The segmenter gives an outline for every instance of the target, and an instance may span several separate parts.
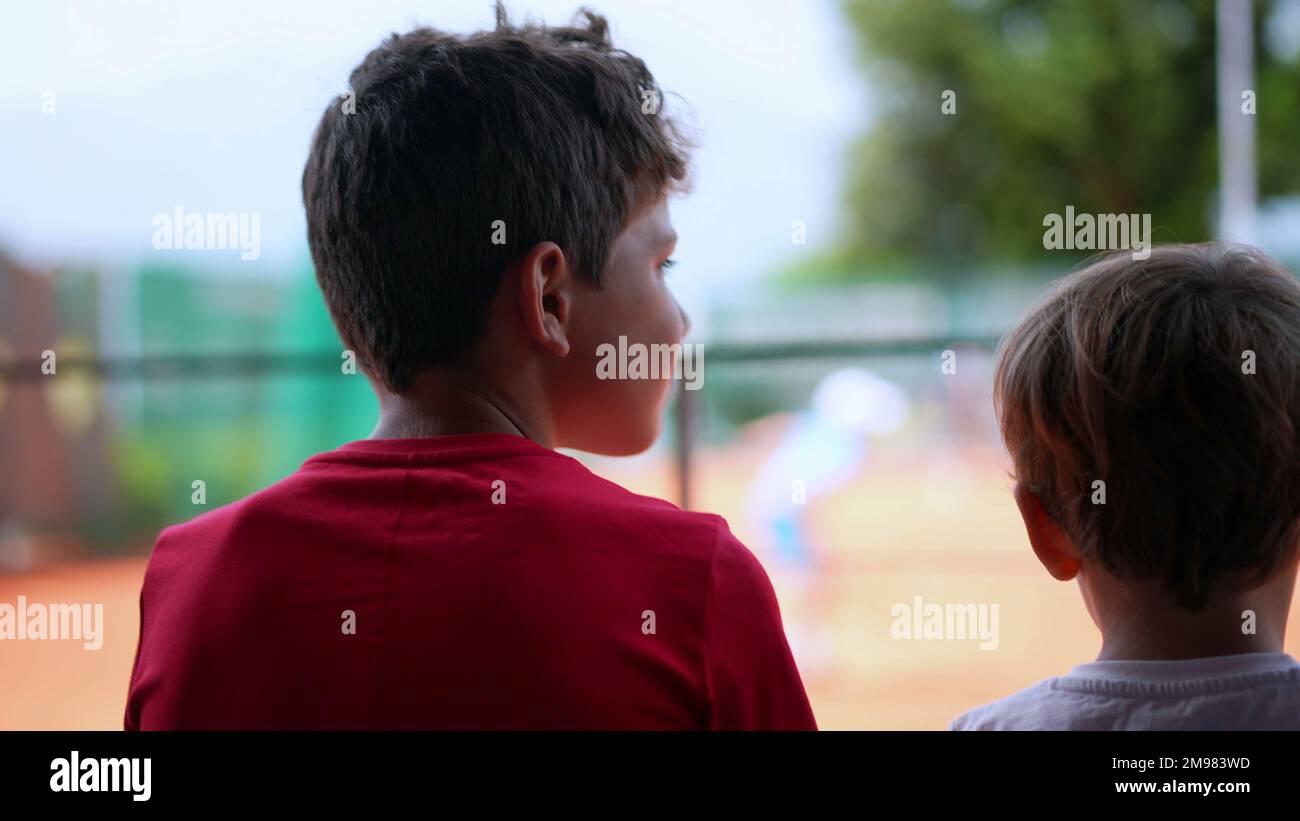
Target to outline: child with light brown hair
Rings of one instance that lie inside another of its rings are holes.
[[[1065,278],[1004,340],[995,377],[995,404],[1016,477],[1014,492],[1034,554],[1054,579],[1076,582],[1103,639],[1098,659],[956,718],[952,729],[1300,729],[1300,666],[1282,647],[1296,577],[1300,532],[1300,283],[1277,262],[1255,249],[1208,244],[1159,246],[1146,261],[1115,254]]]

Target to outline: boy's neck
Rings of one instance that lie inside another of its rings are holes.
[[[468,383],[464,379],[438,371],[426,371],[417,376],[409,389],[400,394],[377,389],[380,406],[380,419],[369,439],[418,438],[483,433],[501,433],[522,436],[546,447],[552,447],[548,427],[540,423],[518,403],[512,401],[503,392]]]
[[[1283,638],[1280,630],[1262,629],[1255,635],[1233,635],[1231,631],[1221,631],[1217,623],[1204,623],[1197,627],[1190,627],[1193,621],[1176,628],[1163,627],[1146,633],[1146,626],[1139,625],[1137,630],[1114,631],[1103,634],[1103,645],[1096,660],[1178,660],[1263,652],[1283,652]]]
[[[1177,660],[1262,652],[1282,652],[1295,574],[1294,568],[1257,589],[1242,593],[1229,593],[1216,596],[1200,611],[1194,613],[1170,603],[1164,593],[1147,585],[1091,584],[1085,595],[1091,597],[1090,608],[1103,635],[1103,644],[1097,660]]]

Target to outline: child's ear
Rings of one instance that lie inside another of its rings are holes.
[[[570,350],[569,329],[572,314],[574,277],[563,251],[556,243],[548,241],[533,246],[519,261],[519,308],[528,334],[541,346],[557,356],[567,356]]]
[[[1062,528],[1048,515],[1039,498],[1023,482],[1017,482],[1014,489],[1014,496],[1021,513],[1032,549],[1040,562],[1055,579],[1066,581],[1075,578],[1080,570],[1079,554]]]

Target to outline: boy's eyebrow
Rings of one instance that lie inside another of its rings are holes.
[[[679,238],[678,234],[675,230],[670,233],[662,234],[658,246],[665,248],[675,246]]]

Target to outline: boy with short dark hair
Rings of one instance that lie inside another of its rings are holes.
[[[573,27],[511,26],[499,5],[496,29],[462,37],[425,28],[390,37],[353,71],[349,98],[330,105],[320,123],[303,178],[309,239],[319,282],[344,343],[355,352],[379,396],[382,416],[371,438],[310,459],[292,476],[247,499],[163,531],[150,562],[141,596],[142,629],[125,719],[127,728],[816,728],[785,638],[773,589],[761,566],[718,516],[687,512],[605,482],[554,447],[625,455],[645,450],[658,435],[669,380],[598,378],[599,348],[620,342],[678,345],[689,324],[664,281],[675,241],[665,198],[686,179],[686,147],[659,107],[659,91],[642,61],[610,45],[605,19],[586,11]]]
[[[1300,665],[1282,650],[1287,617],[1296,581],[1300,533],[1300,287],[1291,273],[1254,248],[1205,245],[1158,247],[1146,261],[1121,252],[1067,277],[1004,340],[995,379],[995,402],[1017,480],[1014,491],[1034,554],[1054,578],[1076,580],[1103,641],[1098,660],[956,718],[953,729],[1300,729]]]

